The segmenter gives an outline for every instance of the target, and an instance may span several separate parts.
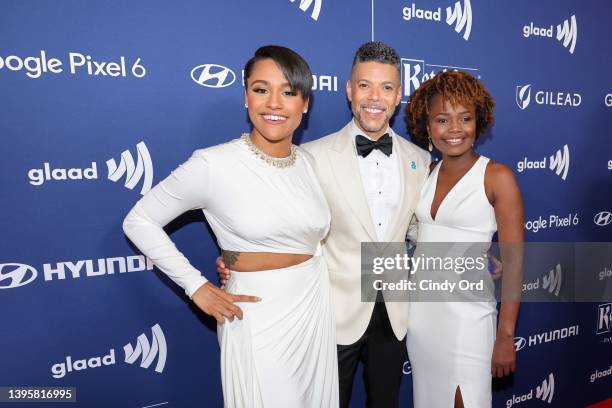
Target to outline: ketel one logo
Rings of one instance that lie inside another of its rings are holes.
[[[549,378],[544,379],[541,385],[538,385],[535,389],[535,398],[551,404],[553,399],[555,385],[554,376],[551,372],[548,377]],[[510,408],[517,404],[520,404],[529,400],[533,400],[534,396],[534,389],[531,389],[527,394],[519,395],[513,394],[511,398],[506,402],[506,407]]]
[[[322,4],[322,0],[299,0],[300,5],[299,6],[300,10],[304,11],[302,12],[307,12],[307,11],[313,4],[313,8],[311,14],[311,18],[316,21],[318,20],[320,13]],[[295,0],[289,0],[294,4]]]
[[[199,85],[212,88],[223,88],[231,85],[236,81],[236,76],[232,70],[224,66],[215,64],[205,64],[194,67],[191,71],[191,78]]]
[[[114,182],[118,182],[125,173],[126,178],[124,186],[133,190],[142,178],[143,182],[140,193],[143,195],[151,189],[153,178],[153,167],[151,157],[147,148],[144,142],[137,143],[137,160],[136,165],[129,150],[122,151],[121,159],[118,166],[113,158],[106,161],[108,172],[108,179]]]
[[[597,328],[596,333],[597,335],[611,333],[612,329],[612,303],[608,303],[604,304],[600,304],[598,307],[597,320]]]
[[[456,71],[465,71],[470,73],[480,79],[479,68],[473,68],[435,64],[427,64],[424,60],[401,58],[402,67],[401,67],[402,94],[402,103],[407,103],[410,95],[419,88],[422,83],[432,78],[439,72]]]
[[[594,217],[594,223],[599,226],[606,226],[612,223],[612,213],[608,211],[604,211],[597,213]]]
[[[36,269],[30,265],[15,263],[5,263],[0,265],[0,289],[7,289],[27,285],[36,279],[38,273]]]
[[[138,335],[135,348],[129,343],[123,347],[125,354],[125,363],[132,364],[140,359],[140,367],[148,369],[157,358],[157,362],[154,369],[157,373],[162,373],[166,362],[167,354],[167,347],[165,338],[162,330],[158,323],[152,326],[152,340],[150,343],[145,334]],[[54,364],[51,368],[52,376],[59,379],[65,377],[67,373],[116,364],[115,349],[111,348],[108,353],[103,356],[98,356],[74,360],[71,356],[67,356],[63,362]]]
[[[538,105],[558,107],[572,107],[576,108],[580,106],[582,99],[581,94],[574,92],[562,92],[538,90],[533,92],[533,101]],[[532,84],[527,84],[516,86],[515,99],[517,105],[521,110],[525,110],[530,104],[532,100]]]
[[[456,1],[454,7],[446,6],[446,22],[449,26],[453,27],[456,32],[460,34],[463,30],[463,37],[466,42],[469,38],[471,32],[472,22],[472,12],[470,0],[463,0],[463,7],[460,1]],[[409,21],[417,19],[441,22],[441,8],[438,7],[436,10],[431,10],[418,8],[416,4],[412,3],[410,7],[404,7],[402,10],[404,20]]]
[[[556,25],[556,39],[561,42],[565,48],[567,48],[571,55],[574,53],[577,37],[577,24],[575,15],[572,15],[569,20],[564,20],[563,23]],[[530,24],[523,27],[523,35],[526,39],[531,36],[535,36],[553,38],[553,25],[546,27],[541,27],[535,26],[533,22],[530,22]]]

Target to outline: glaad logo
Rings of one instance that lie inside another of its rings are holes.
[[[556,26],[556,39],[562,43],[564,47],[569,49],[570,55],[574,53],[578,33],[577,32],[577,24],[575,15],[572,15],[569,20],[565,20]],[[534,22],[530,22],[530,24],[523,27],[523,35],[526,39],[531,36],[535,36],[553,38],[553,25],[546,27],[542,27],[534,26]]]
[[[605,95],[604,102],[607,107],[612,107],[612,93],[609,93]]]
[[[463,0],[463,7],[460,1],[456,1],[453,7],[448,6],[446,9],[446,23],[452,27],[454,23],[454,30],[461,35],[462,30],[464,40],[468,40],[471,32],[472,22],[472,12],[470,0]],[[437,10],[429,10],[417,8],[416,4],[412,3],[411,7],[403,7],[402,12],[404,21],[409,21],[413,19],[418,19],[441,22],[441,8],[438,7]]]
[[[521,337],[515,337],[514,340],[515,348],[517,352],[526,347],[531,347],[560,340],[579,335],[579,325],[572,326],[532,335],[527,338]]]
[[[198,84],[205,87],[216,88],[223,88],[231,85],[236,81],[236,76],[232,70],[224,66],[215,64],[204,64],[195,67],[191,71],[191,78]]]
[[[598,305],[597,322],[597,327],[596,334],[598,335],[602,334],[611,333],[612,329],[612,303],[602,304]]]
[[[604,377],[606,377],[612,375],[612,364],[609,369],[601,371],[597,370],[593,373],[590,376],[590,382],[592,383]]]
[[[139,181],[143,178],[143,184],[141,190],[141,194],[145,194],[152,187],[153,171],[153,167],[151,158],[145,143],[141,141],[137,144],[138,160],[135,166],[133,157],[127,149],[121,155],[121,160],[118,166],[113,158],[106,161],[108,169],[108,179],[116,182],[126,173],[126,178],[125,187],[132,189],[137,185]],[[42,168],[29,169],[28,176],[30,184],[36,186],[40,186],[47,181],[84,180],[98,180],[97,162],[91,162],[91,166],[86,168],[52,168],[49,162],[44,162]]]
[[[549,378],[544,379],[541,385],[537,386],[535,390],[535,398],[547,402],[551,405],[554,394],[555,383],[554,376],[551,372],[548,377]],[[534,389],[531,389],[529,393],[521,395],[517,395],[513,394],[511,398],[506,402],[506,408],[510,408],[516,404],[519,404],[525,402],[534,398]]]
[[[61,280],[65,280],[67,276],[76,279],[84,276],[88,277],[110,275],[117,273],[136,272],[148,270],[153,270],[153,264],[151,260],[141,255],[133,255],[135,256],[123,257],[102,258],[95,260],[87,259],[74,262],[59,262],[54,264],[48,263],[42,264],[44,281]],[[35,268],[29,265],[14,263],[5,263],[0,265],[0,289],[7,289],[14,288],[26,285],[32,282],[37,278],[38,272]]]
[[[402,103],[407,103],[409,97],[415,90],[419,88],[422,83],[432,78],[439,72],[456,71],[465,71],[470,73],[480,79],[479,69],[463,67],[432,64],[426,64],[424,60],[402,58],[401,61],[402,67],[401,71],[402,77],[403,94]]]
[[[129,150],[122,151],[119,167],[113,158],[106,161],[108,172],[108,179],[116,183],[126,173],[126,180],[124,186],[132,190],[143,177],[143,183],[140,194],[143,195],[151,189],[153,177],[153,170],[152,161],[148,150],[144,142],[139,142],[137,146],[138,159],[135,167],[133,158]]]
[[[612,213],[608,211],[601,211],[594,216],[594,223],[599,226],[606,226],[612,223]]]
[[[157,363],[155,368],[155,372],[162,373],[164,368],[167,356],[167,347],[164,334],[159,324],[155,324],[151,329],[153,334],[151,344],[143,333],[139,336],[134,350],[129,342],[125,347],[124,345],[125,358],[125,362],[132,365],[138,358],[142,356],[142,360],[140,364],[141,368],[148,368],[157,357]],[[111,348],[108,354],[102,356],[73,360],[71,356],[67,356],[63,362],[52,365],[51,372],[54,378],[63,378],[68,373],[74,371],[80,371],[91,368],[97,368],[103,366],[116,365],[115,349]]]
[[[581,95],[577,93],[546,91],[539,90],[533,94],[535,103],[539,105],[556,106],[563,106],[578,107],[581,103]],[[515,98],[517,105],[521,110],[525,110],[529,105],[531,101],[532,88],[531,84],[517,86]]]
[[[570,154],[568,145],[564,145],[562,150],[558,150],[554,155],[549,156],[548,168],[554,172],[564,180],[566,180],[570,163]],[[536,161],[529,160],[526,156],[524,159],[517,163],[517,171],[522,172],[526,170],[541,169],[545,169],[547,166],[547,159],[545,156],[542,160]]]
[[[136,346],[134,349],[130,343],[128,343],[123,347],[125,354],[125,363],[133,364],[141,356],[140,367],[145,368],[149,368],[149,367],[157,357],[157,363],[155,367],[155,372],[162,373],[165,365],[167,354],[167,348],[164,335],[159,324],[156,324],[151,328],[152,332],[152,339],[151,344],[144,333],[138,336]]]
[[[550,270],[548,274],[543,276],[543,283],[542,287],[550,293],[554,293],[555,296],[558,296],[562,285],[562,270],[560,264],[557,264],[555,268]]]
[[[300,10],[304,11],[305,13],[313,4],[313,9],[311,13],[311,18],[316,21],[318,20],[320,13],[322,4],[322,0],[300,0],[300,4],[299,6]],[[294,4],[295,0],[289,0]]]
[[[562,269],[560,264],[558,264],[546,274],[542,276],[542,289],[547,291],[555,296],[558,296],[562,285]],[[540,278],[538,278],[532,282],[524,283],[522,289],[523,292],[531,291],[540,289]]]
[[[569,49],[570,54],[574,53],[577,37],[577,26],[576,19],[575,15],[572,15],[569,22],[567,19],[563,21],[563,23],[557,25],[557,30],[556,37],[558,41],[562,42],[564,47]]]
[[[23,286],[28,284],[35,280],[38,274],[35,268],[29,265],[16,263],[5,263],[0,265],[0,289],[8,289]]]

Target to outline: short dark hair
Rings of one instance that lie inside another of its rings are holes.
[[[265,59],[271,59],[279,66],[293,91],[299,92],[304,100],[308,100],[310,96],[313,84],[312,73],[307,63],[301,56],[291,49],[282,46],[272,45],[266,45],[257,49],[253,57],[246,62],[244,69],[244,80],[247,87],[248,79],[256,62]]]
[[[367,42],[359,47],[359,48],[356,52],[353,60],[352,71],[358,63],[365,62],[375,62],[394,65],[400,74],[400,57],[396,50],[383,42]]]

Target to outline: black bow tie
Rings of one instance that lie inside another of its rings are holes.
[[[356,135],[356,147],[359,155],[366,157],[375,149],[379,150],[383,153],[389,157],[392,152],[392,139],[387,132],[381,137],[375,141],[369,139],[361,135]]]

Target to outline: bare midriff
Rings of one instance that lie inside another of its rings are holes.
[[[252,272],[286,268],[302,263],[312,258],[312,255],[306,254],[269,253],[263,252],[242,252],[228,251],[222,250],[222,256],[226,267],[232,270],[240,272]]]

